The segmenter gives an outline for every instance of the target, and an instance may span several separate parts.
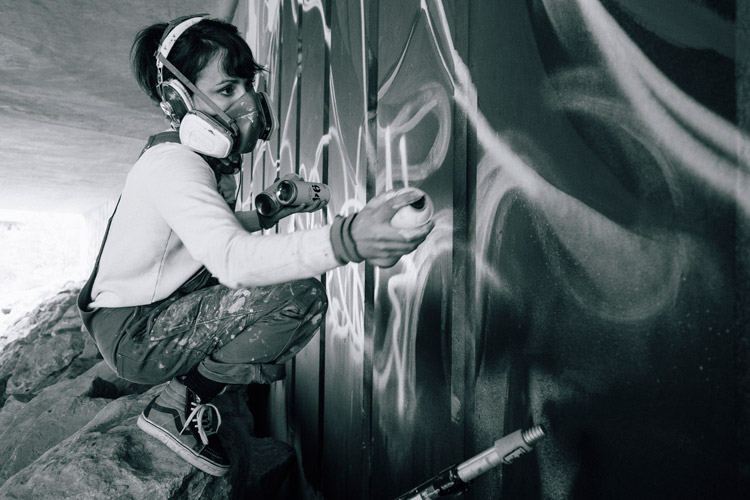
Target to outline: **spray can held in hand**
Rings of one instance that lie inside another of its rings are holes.
[[[296,206],[318,201],[328,201],[330,198],[330,191],[328,186],[322,183],[308,182],[294,178],[287,178],[276,182],[255,197],[255,203],[258,213],[264,216],[272,216],[284,206]]]
[[[391,220],[391,226],[401,229],[414,229],[428,223],[431,219],[434,211],[434,207],[431,198],[419,188],[407,187],[394,191],[394,196],[406,192],[414,192],[422,196],[415,201],[399,209],[394,215]]]
[[[389,198],[405,192],[413,192],[422,196],[408,205],[399,208],[390,221],[391,226],[399,229],[407,238],[411,232],[430,222],[434,212],[434,206],[430,197],[423,191],[414,187],[405,187],[394,191],[389,196]],[[386,259],[386,258],[371,259],[367,262],[377,267],[388,268],[394,266],[400,259],[400,257]]]

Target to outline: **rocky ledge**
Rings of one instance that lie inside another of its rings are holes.
[[[0,334],[0,457],[0,499],[84,499],[266,499],[283,498],[294,463],[294,450],[286,444],[270,438],[254,437],[252,415],[248,409],[246,393],[242,390],[228,391],[214,401],[222,413],[221,435],[230,456],[233,465],[228,476],[218,478],[202,473],[177,457],[166,446],[144,434],[136,425],[137,415],[161,387],[133,384],[118,378],[104,362],[82,326],[75,303],[80,285],[71,285],[43,302]]]

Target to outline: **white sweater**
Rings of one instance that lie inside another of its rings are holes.
[[[232,288],[266,285],[317,276],[339,266],[330,241],[330,226],[284,234],[252,234],[245,230],[218,191],[214,172],[199,155],[178,143],[163,143],[148,149],[135,164],[129,174],[104,247],[97,276],[93,286],[91,308],[144,305],[166,298],[184,283],[203,265],[223,284]]]

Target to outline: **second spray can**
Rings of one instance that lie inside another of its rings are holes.
[[[322,200],[327,202],[330,198],[330,191],[328,185],[321,183],[307,182],[296,179],[284,179],[273,185],[268,189],[256,196],[255,201],[256,208],[261,215],[269,216],[274,214],[284,206],[295,206]]]

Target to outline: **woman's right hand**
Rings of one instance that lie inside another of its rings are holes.
[[[351,225],[350,234],[356,246],[357,251],[368,263],[381,267],[390,267],[396,264],[403,255],[410,253],[418,247],[432,230],[434,226],[433,221],[412,229],[399,229],[391,226],[391,219],[399,209],[417,201],[421,198],[421,194],[411,191],[407,191],[396,194],[391,191],[382,193],[370,200],[356,216]]]

